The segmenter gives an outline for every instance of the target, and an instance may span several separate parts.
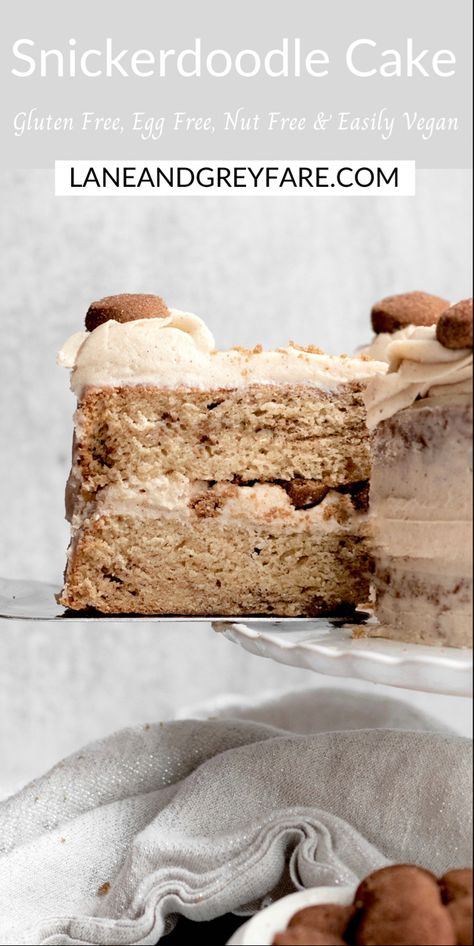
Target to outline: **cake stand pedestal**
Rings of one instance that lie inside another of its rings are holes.
[[[452,696],[472,697],[472,650],[426,646],[363,636],[364,628],[375,622],[369,611],[358,611],[349,617],[299,618],[295,619],[224,617],[216,615],[200,617],[165,615],[104,615],[97,612],[72,612],[58,605],[55,598],[60,586],[43,582],[0,580],[0,620],[118,623],[164,623],[195,622],[211,624],[215,631],[253,654],[293,666],[328,675],[356,678],[380,684]]]
[[[380,684],[451,696],[472,697],[472,650],[405,643],[381,638],[359,636],[365,625],[375,621],[368,612],[356,612],[355,618],[351,616],[349,623],[347,618],[284,619],[242,619],[238,621],[226,619],[212,622],[215,630],[253,654],[296,667],[303,668],[319,673],[360,679]]]

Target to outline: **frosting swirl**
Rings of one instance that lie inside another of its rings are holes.
[[[172,310],[168,316],[162,318],[137,320],[125,323],[110,320],[100,325],[91,332],[79,332],[69,338],[59,353],[58,362],[60,366],[72,369],[71,386],[74,391],[79,392],[87,385],[100,383],[99,379],[108,379],[109,384],[133,382],[138,374],[146,376],[154,373],[169,374],[172,370],[185,372],[193,362],[214,350],[214,338],[202,319],[193,314]]]
[[[370,344],[361,347],[356,350],[357,354],[369,357],[375,360],[383,362],[388,362],[387,350],[394,340],[409,338],[413,326],[409,326],[398,330],[392,333],[382,332],[375,335]]]
[[[450,350],[442,346],[436,339],[436,326],[428,326],[411,326],[399,333],[387,346],[384,353],[389,365],[387,375],[374,377],[368,385],[365,394],[368,427],[373,428],[381,421],[406,408],[417,407],[421,398],[425,404],[441,400],[445,403],[447,399],[468,402],[472,397],[473,358],[471,349]]]
[[[312,347],[303,348],[291,343],[288,347],[265,352],[260,345],[251,350],[236,348],[225,351],[216,350],[213,336],[203,321],[193,314],[171,310],[170,315],[162,318],[147,318],[124,322],[109,320],[97,326],[93,331],[76,333],[66,342],[58,356],[58,364],[72,370],[71,387],[79,398],[86,387],[152,384],[168,388],[182,387],[199,389],[244,387],[250,384],[278,384],[299,383],[313,385],[325,391],[331,391],[348,382],[363,381],[387,369],[385,365],[369,359],[327,355]]]

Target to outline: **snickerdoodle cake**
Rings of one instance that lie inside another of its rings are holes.
[[[312,346],[304,348],[290,342],[287,348],[218,351],[208,328],[199,317],[171,309],[157,296],[124,295],[109,297],[91,305],[86,316],[86,330],[71,337],[60,352],[59,363],[71,369],[71,384],[77,398],[72,468],[67,489],[67,511],[72,533],[61,603],[72,609],[94,608],[102,612],[183,615],[312,615],[356,605],[368,597],[371,559],[368,544],[367,510],[370,461],[363,394],[368,380],[387,369],[371,359],[328,356]]]
[[[437,313],[431,324],[416,324],[416,312],[409,313],[409,300],[402,295],[400,304],[406,321],[404,327],[397,323],[384,341],[384,350],[378,353],[388,361],[388,373],[370,380],[365,395],[369,428],[373,431],[370,497],[371,515],[374,532],[376,614],[380,623],[373,634],[417,643],[472,647],[472,300],[464,300]],[[392,313],[396,306],[396,297],[389,300]]]

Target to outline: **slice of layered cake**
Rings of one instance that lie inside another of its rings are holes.
[[[219,352],[209,331],[199,317],[168,309],[159,296],[125,295],[105,298],[89,307],[85,331],[70,338],[60,354],[60,363],[72,370],[72,389],[78,395],[72,469],[67,490],[67,508],[72,534],[61,604],[73,609],[95,608],[101,612],[184,615],[314,615],[366,601],[369,591],[370,555],[367,542],[369,450],[363,394],[367,381],[386,367],[368,359],[331,356],[293,344],[273,351],[234,349]]]
[[[395,332],[385,351],[389,366],[386,376],[380,375],[369,383],[365,394],[369,426],[373,432],[370,500],[375,539],[375,572],[376,614],[381,625],[374,630],[374,635],[419,643],[472,647],[472,300],[466,300],[444,310],[433,325],[412,324]]]

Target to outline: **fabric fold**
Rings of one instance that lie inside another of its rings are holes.
[[[204,921],[228,912],[248,913],[285,892],[307,886],[352,883],[388,861],[413,861],[439,872],[470,862],[470,742],[458,736],[428,730],[434,722],[407,709],[414,728],[410,732],[392,728],[357,729],[357,702],[361,703],[359,718],[366,727],[367,713],[363,698],[348,693],[352,729],[297,734],[265,723],[237,719],[191,720],[143,726],[117,733],[82,750],[0,805],[0,834],[4,848],[0,861],[0,942],[26,944],[156,944],[179,915]],[[394,699],[382,725],[399,725],[404,715],[404,704]],[[319,694],[315,696],[312,723],[317,731]],[[291,697],[285,698],[284,717],[291,723]],[[295,716],[301,712],[301,700],[295,697]]]

